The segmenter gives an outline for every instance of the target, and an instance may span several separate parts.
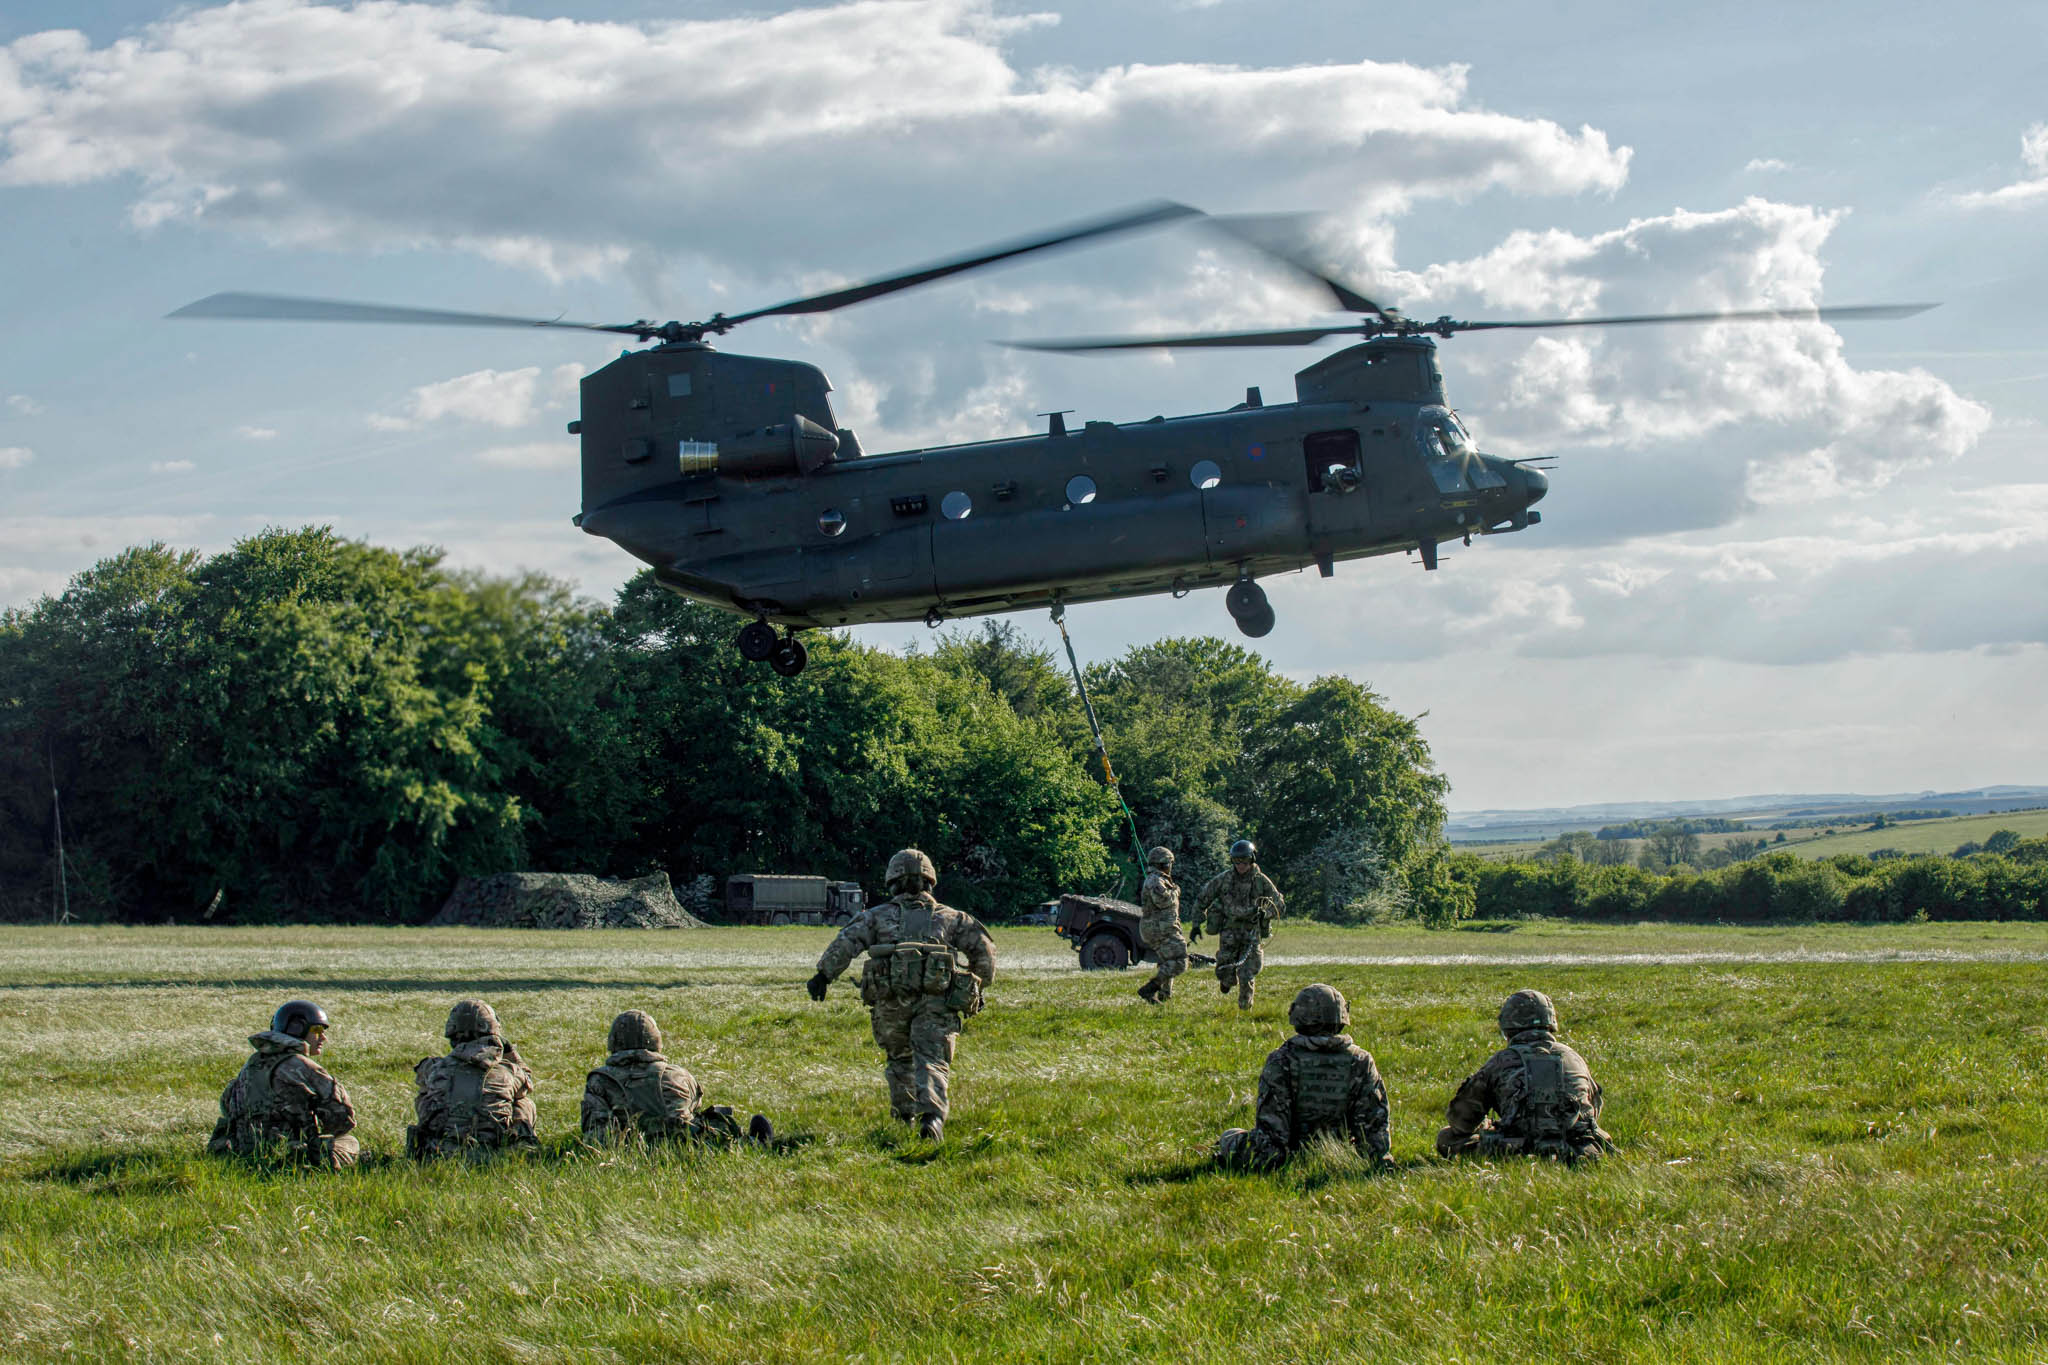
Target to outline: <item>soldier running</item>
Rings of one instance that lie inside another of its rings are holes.
[[[1147,860],[1150,870],[1143,884],[1140,935],[1142,943],[1154,953],[1158,963],[1156,973],[1139,989],[1138,994],[1149,1003],[1162,1003],[1171,998],[1173,979],[1188,970],[1189,942],[1183,937],[1179,915],[1180,889],[1172,875],[1175,859],[1171,849],[1159,845],[1148,851]]]
[[[268,1029],[248,1038],[254,1052],[220,1097],[220,1116],[208,1144],[208,1152],[217,1155],[275,1155],[299,1163],[336,1171],[355,1164],[360,1156],[353,1108],[341,1084],[313,1059],[323,1050],[330,1025],[327,1014],[314,1002],[293,999],[276,1010]]]
[[[979,1012],[995,969],[992,939],[984,927],[971,916],[935,901],[936,870],[928,856],[915,849],[904,849],[891,857],[884,878],[893,898],[863,911],[844,927],[826,950],[806,987],[813,1001],[824,1001],[829,986],[862,951],[867,953],[860,984],[861,1001],[870,1008],[873,1037],[888,1057],[885,1069],[893,1117],[917,1123],[919,1136],[940,1142],[949,1108],[948,1086],[956,1039],[965,1018]]]
[[[1499,1010],[1498,1025],[1508,1043],[1462,1084],[1448,1108],[1447,1123],[1436,1139],[1440,1156],[1536,1155],[1569,1162],[1597,1160],[1614,1146],[1599,1124],[1603,1093],[1579,1053],[1556,1038],[1558,1022],[1553,1002],[1540,991],[1524,990],[1511,994]]]
[[[1255,979],[1263,964],[1262,939],[1270,935],[1272,920],[1284,910],[1284,899],[1274,883],[1256,866],[1257,847],[1248,839],[1239,839],[1230,848],[1231,869],[1215,875],[1202,889],[1197,900],[1197,913],[1207,912],[1207,929],[1218,938],[1216,970],[1220,991],[1225,994],[1236,984],[1240,1010],[1250,1010],[1254,1001]]]
[[[731,1143],[743,1135],[730,1105],[701,1106],[703,1090],[690,1071],[668,1060],[662,1051],[662,1036],[654,1018],[640,1010],[628,1010],[615,1017],[608,1034],[606,1063],[588,1074],[581,1109],[581,1131],[586,1141],[599,1142],[633,1131],[649,1142],[684,1139]],[[754,1114],[744,1136],[763,1145],[773,1139],[773,1127],[764,1115]]]
[[[458,1155],[477,1158],[510,1149],[536,1147],[533,1079],[514,1045],[502,1037],[498,1020],[488,1003],[467,999],[453,1006],[443,1029],[451,1048],[446,1056],[425,1058],[415,1066],[417,1123],[407,1128],[407,1154],[419,1160]]]
[[[1219,1137],[1215,1151],[1220,1164],[1266,1170],[1281,1164],[1319,1134],[1329,1131],[1350,1144],[1375,1167],[1390,1166],[1389,1111],[1384,1085],[1373,1060],[1342,1031],[1348,1023],[1348,1006],[1342,994],[1329,985],[1315,984],[1301,990],[1290,1007],[1289,1018],[1297,1033],[1267,1057],[1259,1079],[1255,1128],[1232,1128]]]

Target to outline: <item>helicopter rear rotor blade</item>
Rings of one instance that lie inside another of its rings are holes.
[[[197,318],[328,321],[563,329],[632,333],[642,330],[636,325],[608,325],[430,309],[256,293],[230,292],[213,294],[167,314],[171,318]]]
[[[1199,209],[1170,201],[1157,201],[1137,208],[1061,228],[1050,233],[984,248],[969,254],[843,288],[719,319],[726,327],[763,317],[827,312],[974,269],[986,267],[1027,254],[1200,215]]]

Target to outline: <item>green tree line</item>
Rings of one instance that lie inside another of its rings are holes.
[[[1599,864],[1567,858],[1491,861],[1466,853],[1452,855],[1453,873],[1471,887],[1478,917],[1496,919],[1543,917],[1607,921],[1762,922],[1807,921],[1898,922],[1921,920],[2048,920],[2048,838],[2016,839],[2002,852],[1875,859],[1855,853],[1811,861],[1781,850],[1703,873],[1687,867],[1665,872],[1627,864]]]
[[[890,850],[915,843],[939,860],[949,902],[1000,919],[1060,890],[1136,889],[1127,818],[1099,775],[1084,715],[1065,669],[1003,622],[952,631],[907,657],[814,632],[807,671],[789,680],[739,658],[731,615],[672,596],[643,572],[604,605],[549,579],[457,573],[433,549],[390,550],[311,529],[267,531],[211,558],[157,544],[127,549],[77,576],[62,594],[0,616],[0,917],[41,919],[55,912],[58,793],[72,913],[96,920],[417,922],[431,915],[459,875],[528,868],[624,876],[664,870],[679,881],[740,871],[801,871],[875,884]],[[1406,914],[1453,919],[1471,907],[1441,839],[1446,786],[1415,723],[1342,676],[1291,682],[1249,651],[1213,638],[1142,645],[1087,671],[1129,804],[1145,839],[1175,848],[1187,882],[1217,868],[1230,838],[1252,836],[1297,910],[1340,919]]]

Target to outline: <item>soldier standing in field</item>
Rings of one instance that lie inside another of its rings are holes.
[[[341,1084],[313,1059],[324,1049],[330,1019],[316,1003],[293,999],[277,1009],[268,1029],[248,1038],[254,1052],[220,1098],[220,1116],[207,1146],[211,1154],[244,1156],[274,1154],[299,1163],[335,1170],[354,1165],[360,1156],[353,1108]]]
[[[682,1139],[729,1142],[743,1137],[730,1105],[702,1106],[703,1090],[689,1070],[668,1060],[661,1050],[663,1038],[654,1019],[644,1011],[630,1010],[617,1015],[610,1028],[606,1063],[588,1074],[581,1110],[581,1131],[586,1141],[599,1142],[633,1131],[649,1142]],[[772,1140],[773,1127],[764,1115],[755,1114],[744,1135],[762,1145]]]
[[[965,1019],[978,1012],[995,969],[992,941],[986,929],[971,916],[935,901],[936,870],[928,857],[914,848],[893,854],[884,877],[891,899],[863,911],[844,927],[823,954],[806,988],[814,1001],[824,1001],[828,986],[863,952],[867,953],[860,984],[861,1001],[870,1008],[873,1037],[888,1057],[885,1068],[893,1117],[917,1123],[919,1135],[939,1142],[949,1110],[948,1086],[956,1039]]]
[[[1172,875],[1175,859],[1171,849],[1159,845],[1148,851],[1147,860],[1150,870],[1143,884],[1140,940],[1154,953],[1158,963],[1156,973],[1139,990],[1138,994],[1149,1003],[1162,1003],[1171,997],[1173,979],[1187,971],[1189,951],[1188,943],[1182,934],[1179,912],[1180,890]]]
[[[407,1128],[407,1154],[420,1160],[451,1156],[483,1157],[507,1149],[537,1147],[532,1077],[513,1044],[502,1037],[498,1020],[490,1006],[479,1000],[464,1000],[453,1006],[443,1029],[451,1048],[445,1056],[425,1058],[415,1066],[417,1123]]]
[[[1553,1002],[1540,991],[1524,990],[1512,994],[1499,1009],[1498,1026],[1508,1043],[1462,1084],[1448,1108],[1447,1123],[1436,1139],[1440,1156],[1538,1155],[1571,1163],[1581,1160],[1597,1161],[1613,1144],[1599,1124],[1603,1093],[1579,1053],[1557,1039],[1558,1021]]]
[[[1384,1085],[1372,1058],[1343,1032],[1348,1023],[1348,1006],[1342,994],[1326,984],[1305,987],[1290,1006],[1289,1019],[1297,1033],[1267,1057],[1259,1079],[1255,1128],[1227,1130],[1216,1142],[1216,1157],[1220,1164],[1262,1170],[1280,1165],[1320,1133],[1330,1132],[1349,1143],[1374,1167],[1391,1166],[1388,1105]]]
[[[1227,994],[1235,983],[1239,991],[1238,1008],[1248,1011],[1253,1005],[1255,979],[1263,964],[1262,939],[1270,935],[1272,920],[1284,910],[1284,899],[1275,885],[1257,866],[1255,844],[1242,838],[1230,846],[1231,867],[1206,883],[1197,897],[1197,914],[1206,912],[1208,930],[1218,938],[1216,970],[1220,992]]]

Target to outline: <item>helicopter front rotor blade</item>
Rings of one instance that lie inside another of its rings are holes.
[[[1645,325],[1671,323],[1709,323],[1735,321],[1838,321],[1898,319],[1913,316],[1940,305],[1932,303],[1827,307],[1807,309],[1767,309],[1561,319],[1506,321],[1456,321],[1444,319],[1435,324],[1419,324],[1424,330],[1446,334],[1458,331]]]
[[[642,330],[636,326],[590,324],[551,319],[539,319],[254,293],[228,292],[211,295],[167,314],[171,318],[197,318],[334,321],[565,329],[631,333]]]
[[[1309,344],[1332,335],[1368,333],[1384,329],[1375,324],[1329,326],[1300,329],[1250,332],[1195,334],[1134,338],[1074,338],[1033,341],[1008,341],[997,343],[1015,349],[1069,353],[1145,349],[1172,349],[1206,347],[1231,347],[1292,346]]]
[[[1341,310],[1374,315],[1391,324],[1398,324],[1403,316],[1398,309],[1386,308],[1332,275],[1289,238],[1298,238],[1302,227],[1326,218],[1318,214],[1279,214],[1275,215],[1235,215],[1209,216],[1205,221],[1234,240],[1271,257],[1325,288]]]
[[[989,247],[970,254],[820,294],[722,318],[726,327],[762,317],[826,312],[1034,252],[1201,215],[1198,209],[1170,201],[1158,201],[1135,209],[1063,228],[1048,234]]]

